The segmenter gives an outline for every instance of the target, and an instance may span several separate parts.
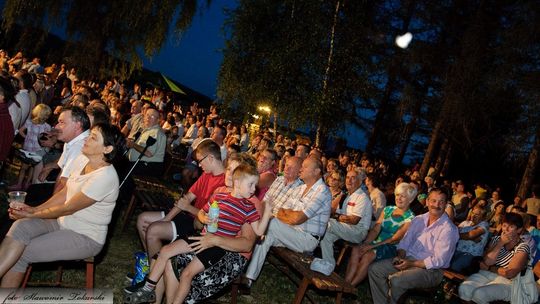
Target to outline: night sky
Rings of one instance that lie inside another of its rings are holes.
[[[161,72],[167,76],[189,87],[214,99],[216,91],[218,72],[223,58],[221,50],[224,46],[224,37],[221,29],[225,19],[223,8],[232,8],[236,7],[236,0],[213,0],[208,8],[206,8],[206,1],[199,1],[205,5],[197,13],[190,28],[182,37],[179,41],[171,36],[167,43],[158,54],[151,59],[144,61],[145,68]]]

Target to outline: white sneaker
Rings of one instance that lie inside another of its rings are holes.
[[[21,149],[18,150],[22,153],[20,154],[24,155],[27,158],[33,160],[35,162],[41,162],[42,158],[42,156],[38,155],[38,154]]]

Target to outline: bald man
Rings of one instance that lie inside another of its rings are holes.
[[[246,277],[249,281],[249,286],[259,275],[270,247],[274,246],[285,247],[297,252],[307,252],[315,249],[325,232],[331,211],[331,195],[329,190],[322,178],[323,168],[321,161],[315,158],[310,157],[303,160],[300,172],[300,177],[304,184],[297,188],[287,199],[283,206],[277,210],[275,218],[270,222],[266,236],[262,243],[255,246],[252,258],[246,273]]]

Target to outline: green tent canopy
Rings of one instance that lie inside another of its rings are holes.
[[[171,91],[185,95],[187,95],[184,91],[177,86],[173,81],[169,79],[164,75],[161,73],[160,73],[165,82]]]

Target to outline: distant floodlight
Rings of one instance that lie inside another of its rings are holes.
[[[403,49],[407,48],[413,37],[413,35],[409,32],[408,32],[403,35],[398,35],[395,40],[396,45],[401,48]]]
[[[271,108],[268,106],[259,106],[258,109],[264,112],[269,113],[271,112]]]

